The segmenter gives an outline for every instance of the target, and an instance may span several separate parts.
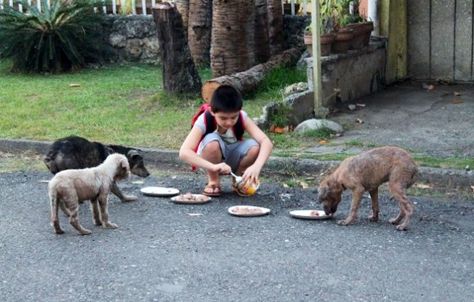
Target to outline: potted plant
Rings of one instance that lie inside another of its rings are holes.
[[[368,45],[370,40],[370,36],[373,29],[373,22],[366,21],[359,15],[358,10],[358,5],[357,1],[344,0],[340,0],[343,8],[343,15],[340,22],[340,26],[343,28],[352,29],[354,36],[351,45],[351,49],[359,49],[364,47]]]
[[[328,56],[331,52],[333,43],[335,39],[334,29],[335,27],[335,19],[338,8],[337,5],[337,0],[321,0],[320,3],[320,36],[321,52],[321,56]],[[312,27],[311,24],[307,26],[304,32],[304,41],[308,51],[312,56],[312,35],[311,31]]]
[[[333,31],[333,27],[330,19],[325,19],[321,18],[320,34],[321,56],[326,56],[330,55],[333,43],[335,39],[335,35]],[[312,55],[312,37],[311,24],[305,29],[304,36],[304,42],[307,48],[309,54]]]

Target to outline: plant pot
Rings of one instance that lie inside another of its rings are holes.
[[[335,34],[331,33],[327,33],[329,34],[324,34],[320,36],[321,54],[321,56],[326,56],[330,55],[333,43],[335,39]],[[309,54],[312,56],[312,35],[309,33],[305,33],[304,36],[304,42],[307,48]]]
[[[291,3],[284,3],[283,6],[284,14],[291,15]],[[296,3],[294,4],[295,8],[295,14],[297,14],[299,10],[300,6],[300,4]]]
[[[342,28],[337,32],[333,46],[333,51],[336,53],[344,53],[348,51],[350,49],[352,41],[354,37],[354,34],[352,29],[346,28]]]

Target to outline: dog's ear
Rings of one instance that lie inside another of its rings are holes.
[[[343,191],[343,186],[337,181],[333,179],[329,179],[327,183],[330,191],[339,193]]]
[[[318,194],[318,199],[319,203],[322,203],[326,198],[328,194],[328,187],[324,186],[320,186]]]
[[[141,158],[141,156],[137,150],[131,149],[133,150],[128,151],[127,156],[128,157],[132,159],[136,159],[134,160]]]

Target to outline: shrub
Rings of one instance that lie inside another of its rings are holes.
[[[14,71],[31,72],[58,72],[81,68],[88,63],[102,62],[106,48],[106,44],[102,32],[102,25],[105,17],[101,13],[104,2],[100,0],[52,0],[49,9],[45,0],[41,1],[41,12],[36,6],[30,5],[24,0],[16,3],[23,5],[23,12],[13,7],[4,6],[4,10],[0,10],[0,52],[3,57],[12,59]]]

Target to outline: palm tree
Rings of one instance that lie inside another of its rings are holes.
[[[201,66],[208,66],[210,61],[211,28],[212,24],[212,0],[190,0],[189,7],[188,40],[190,51],[196,65]]]

